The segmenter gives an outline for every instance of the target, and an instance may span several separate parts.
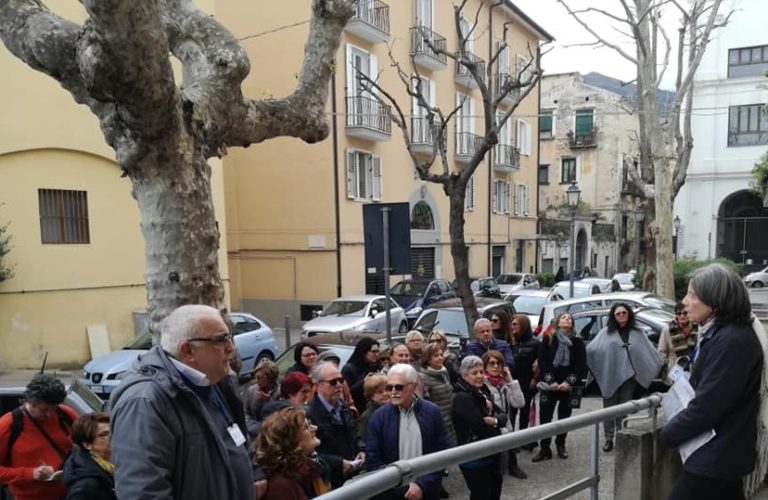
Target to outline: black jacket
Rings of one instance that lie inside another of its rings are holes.
[[[515,358],[515,368],[513,374],[513,378],[519,381],[523,393],[527,396],[535,391],[529,386],[533,375],[533,365],[538,356],[540,342],[532,334],[530,330],[521,334],[512,348],[513,354]]]
[[[308,404],[307,415],[312,423],[317,426],[316,436],[321,441],[316,451],[327,462],[331,469],[331,481],[333,488],[339,487],[344,481],[342,466],[343,460],[353,460],[358,453],[363,450],[363,442],[357,438],[354,420],[348,406],[344,403],[341,413],[342,424],[335,423],[331,415],[320,400],[318,394]]]
[[[586,351],[584,342],[581,338],[574,336],[572,339],[572,344],[569,349],[570,353],[570,365],[567,367],[560,366],[554,367],[553,362],[559,343],[557,338],[557,334],[553,332],[551,345],[546,335],[539,344],[538,360],[541,377],[541,380],[547,383],[560,383],[567,382],[571,385],[580,385],[586,374],[587,367],[586,362]]]
[[[114,477],[102,468],[91,458],[90,453],[75,444],[63,468],[63,479],[68,488],[66,500],[117,500],[114,488]]]
[[[488,411],[487,401],[494,401],[485,385],[479,389],[472,388],[464,379],[460,379],[454,386],[455,393],[452,404],[452,416],[458,444],[461,445],[471,442],[476,439],[484,439],[501,435],[501,428],[506,426],[508,416],[494,404],[492,413]],[[485,424],[482,419],[487,416],[498,418],[498,425],[494,427]]]
[[[691,384],[695,390],[695,395],[686,409],[677,414],[662,430],[661,439],[667,446],[675,447],[711,429],[715,430],[716,436],[710,441],[691,455],[684,465],[684,469],[695,474],[724,479],[736,479],[752,471],[755,465],[756,451],[758,392],[764,360],[761,345],[750,325],[713,325],[702,335],[699,350],[691,377]]]
[[[366,400],[364,394],[364,382],[367,374],[377,372],[382,368],[378,363],[370,364],[366,364],[363,366],[351,363],[346,363],[342,370],[342,375],[348,384],[355,406],[359,411],[363,411],[366,407]]]

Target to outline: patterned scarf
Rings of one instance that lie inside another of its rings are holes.
[[[573,336],[573,333],[566,334],[561,330],[557,330],[557,336],[558,346],[553,361],[553,367],[566,367],[570,366],[570,351],[569,349],[572,345],[571,337]]]

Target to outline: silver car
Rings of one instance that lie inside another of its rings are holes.
[[[496,278],[502,295],[512,293],[523,289],[530,290],[536,290],[540,289],[540,283],[533,274],[527,273],[508,273],[504,274],[501,274]]]
[[[322,333],[335,332],[343,330],[352,330],[378,332],[386,332],[386,312],[387,298],[383,295],[360,295],[339,298],[332,301],[313,319],[303,325],[302,337],[309,337]],[[404,310],[395,301],[390,298],[391,331],[403,333],[408,330],[408,324]]]
[[[761,271],[750,273],[744,278],[745,285],[749,287],[760,288],[768,286],[768,267],[767,267]]]

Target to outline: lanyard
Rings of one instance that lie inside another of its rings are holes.
[[[220,392],[216,385],[210,385],[212,403],[223,417],[226,423],[227,427],[231,427],[234,423],[234,422],[230,415],[226,405]],[[195,384],[181,371],[177,369],[178,373],[188,386],[193,389],[193,392],[200,393],[206,389],[206,387],[200,387]]]
[[[691,352],[691,354],[690,354],[687,362],[683,368],[684,371],[689,371],[690,366],[693,364],[698,353],[699,346],[698,342],[697,344]]]

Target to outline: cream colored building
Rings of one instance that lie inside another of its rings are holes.
[[[451,169],[462,169],[473,150],[473,135],[483,134],[480,94],[449,58],[437,57],[414,29],[420,25],[432,36],[432,42],[453,51],[458,47],[452,3],[435,0],[396,1],[360,0],[357,17],[347,24],[338,54],[328,113],[334,124],[332,135],[320,144],[308,145],[292,138],[277,139],[242,150],[231,150],[224,161],[229,259],[233,308],[253,311],[274,325],[290,314],[294,324],[310,317],[311,309],[337,296],[383,290],[382,276],[368,272],[364,256],[362,205],[378,202],[408,202],[411,212],[411,275],[454,279],[448,232],[448,203],[440,185],[418,181],[399,129],[390,122],[376,97],[361,89],[353,68],[378,76],[379,85],[395,96],[410,120],[415,147],[425,150],[431,146],[431,138],[391,64],[387,50],[411,73],[411,55],[432,102],[447,112],[468,96],[449,132],[448,155]],[[465,236],[469,250],[471,275],[480,276],[508,271],[534,271],[536,264],[536,203],[538,89],[534,89],[516,110],[496,149],[476,171],[465,211]],[[269,4],[242,1],[221,3],[216,15],[240,38],[250,57],[253,69],[243,88],[248,97],[283,96],[293,91],[303,56],[310,1]],[[508,48],[493,71],[494,80],[508,78],[550,35],[509,2],[490,10],[491,1],[470,0],[466,6],[464,28],[475,19],[475,12],[482,6],[468,49],[486,62],[506,32]]]
[[[106,145],[96,119],[85,106],[78,105],[53,79],[31,69],[14,57],[0,43],[0,110],[0,225],[8,222],[13,248],[6,258],[16,273],[10,280],[0,283],[0,367],[39,367],[47,351],[49,367],[78,367],[91,358],[87,328],[105,325],[111,349],[119,348],[143,328],[142,315],[134,312],[146,309],[144,270],[144,242],[139,227],[139,211],[130,191],[130,180],[121,177],[121,172],[114,160],[114,152]],[[223,206],[223,182],[221,162],[213,162],[213,190],[221,233],[226,229]],[[81,22],[84,16],[80,3],[73,1],[55,3],[56,13]],[[227,279],[226,241],[221,242],[220,267],[223,278]]]

